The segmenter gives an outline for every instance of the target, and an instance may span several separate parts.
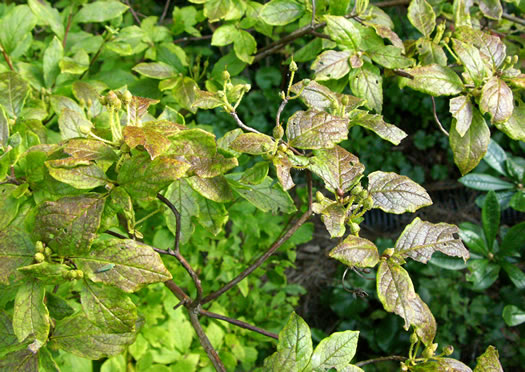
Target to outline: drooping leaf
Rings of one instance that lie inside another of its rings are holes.
[[[193,230],[191,219],[199,214],[199,208],[195,192],[188,184],[185,180],[177,180],[169,186],[165,194],[166,198],[176,207],[181,216],[181,243],[186,243],[189,239]],[[171,232],[175,235],[176,231],[176,220],[173,214],[170,210],[166,210],[165,214],[166,218],[166,223]]]
[[[415,90],[434,96],[443,96],[456,95],[462,92],[463,88],[463,83],[457,74],[451,69],[447,67],[434,64],[417,67],[405,70],[408,73],[413,76],[413,79],[405,78],[401,78],[401,83]]]
[[[406,176],[402,176],[392,172],[387,172],[377,171],[372,173],[368,177],[369,183],[368,190],[374,202],[373,208],[379,208],[386,212],[397,214],[408,212],[413,212],[422,207],[427,206],[432,204],[430,197],[424,188],[419,185]]]
[[[177,179],[183,176],[190,167],[190,164],[181,161],[172,156],[160,156],[152,160],[146,155],[140,155],[131,158],[123,162],[117,180],[118,184],[124,187],[131,197],[149,199],[154,198],[158,192]]]
[[[317,195],[317,202],[312,204],[313,212],[320,215],[323,222],[330,235],[331,238],[342,237],[346,231],[345,222],[347,215],[345,207],[342,204],[325,197],[319,193]]]
[[[449,103],[449,110],[452,115],[456,120],[456,124],[455,126],[456,130],[461,137],[463,137],[469,128],[471,124],[473,117],[473,106],[470,100],[467,96],[460,95],[451,99]]]
[[[28,276],[39,280],[43,283],[48,284],[52,284],[56,285],[62,283],[64,280],[62,276],[70,270],[70,267],[66,265],[57,263],[52,263],[44,261],[44,262],[34,264],[18,268],[18,270]]]
[[[256,51],[257,47],[257,43],[255,39],[248,31],[240,30],[237,36],[234,41],[234,50],[237,57],[242,61],[248,63],[252,63],[254,58],[253,55]]]
[[[362,110],[354,110],[350,117],[350,127],[358,125],[375,133],[383,139],[397,145],[408,135],[405,132],[394,125],[385,122],[382,115],[368,113]]]
[[[339,79],[347,75],[350,70],[349,60],[350,54],[348,51],[339,51],[329,50],[322,53],[316,58],[311,67],[315,74],[317,80]]]
[[[39,206],[36,216],[34,231],[35,237],[39,240],[44,242],[55,252],[62,256],[69,256],[75,254],[81,254],[89,251],[91,243],[95,239],[97,230],[100,224],[100,220],[104,205],[104,199],[97,196],[88,194],[70,197],[64,197],[56,201],[51,201],[45,202]]]
[[[75,188],[88,190],[100,186],[104,186],[110,182],[105,173],[101,168],[94,164],[84,165],[79,165],[75,167],[61,167],[52,160],[45,163],[50,175],[57,180],[70,185]]]
[[[466,27],[458,27],[454,35],[466,43],[471,43],[476,47],[480,49],[481,55],[489,63],[495,68],[500,67],[506,58],[506,47],[502,40],[496,35],[491,35],[491,34],[472,27],[464,26]],[[458,23],[457,26],[461,26]]]
[[[204,197],[219,203],[222,203],[230,201],[233,199],[233,194],[231,190],[225,177],[223,176],[218,176],[211,178],[201,178],[196,176],[186,178],[189,185],[197,192]]]
[[[81,23],[104,22],[110,20],[119,16],[128,10],[128,6],[125,5],[119,2],[94,1],[96,2],[84,4],[82,8],[78,12],[75,16],[74,21]]]
[[[24,341],[28,336],[30,341],[37,340],[41,345],[47,340],[50,328],[50,322],[49,313],[44,303],[45,289],[41,282],[35,280],[33,281],[28,281],[19,288],[15,299],[13,317],[13,326],[14,332],[20,342]]]
[[[276,175],[284,190],[289,190],[295,186],[295,184],[291,175],[291,170],[293,165],[288,156],[280,152],[279,152],[273,157],[272,161],[276,169]]]
[[[510,262],[503,262],[502,261],[501,266],[507,274],[509,278],[516,288],[521,289],[521,290],[525,289],[525,274],[517,265],[509,263]]]
[[[93,139],[71,139],[63,144],[63,151],[73,158],[99,162],[104,161],[113,162],[119,159],[113,149],[108,145],[100,141]]]
[[[343,148],[336,145],[333,149],[314,150],[314,156],[310,158],[310,162],[308,168],[314,173],[323,179],[327,188],[335,193],[338,189],[345,193],[351,188],[364,172],[364,165],[360,163],[358,158]]]
[[[479,5],[480,9],[485,16],[485,17],[496,20],[500,20],[503,12],[503,9],[500,1],[498,0],[480,0]]]
[[[277,144],[270,136],[260,133],[243,133],[236,137],[230,144],[230,148],[237,152],[246,153],[253,155],[260,155],[268,153],[275,151]]]
[[[72,258],[79,268],[84,271],[93,282],[106,284],[115,286],[128,293],[135,292],[146,285],[154,283],[161,282],[171,279],[171,275],[164,265],[159,255],[149,246],[134,240],[126,239],[111,239],[97,242],[89,253],[82,255],[75,255]]]
[[[376,113],[381,113],[382,109],[383,101],[382,77],[378,68],[370,63],[364,63],[362,67],[358,69],[356,74],[350,74],[350,85],[353,93],[357,96],[365,100],[365,106],[376,111]]]
[[[265,178],[262,182],[256,185],[247,184],[240,181],[242,174],[238,173],[226,175],[231,188],[242,197],[262,211],[275,213],[279,212],[286,213],[292,213],[296,211],[296,208],[289,194],[283,190],[279,183],[275,182],[269,177]]]
[[[346,239],[329,252],[329,256],[336,259],[346,265],[352,267],[374,267],[379,261],[379,255],[377,247],[369,240],[353,235],[349,235]]]
[[[455,122],[453,121],[449,137],[450,145],[453,151],[455,164],[456,164],[463,175],[469,172],[477,166],[486,153],[490,140],[490,131],[483,117],[476,108],[474,109],[472,121],[470,127],[462,137],[455,128]]]
[[[36,252],[33,244],[28,234],[21,230],[15,227],[0,231],[0,284],[8,285],[12,276],[16,274],[18,267],[26,266],[33,261],[33,256]]]
[[[488,80],[482,88],[479,106],[482,113],[489,113],[494,123],[499,123],[507,121],[512,115],[514,107],[512,90],[507,85],[504,81],[497,77],[493,77]]]
[[[126,294],[117,288],[93,283],[89,280],[85,280],[82,287],[81,296],[81,301],[84,312],[88,320],[98,327],[110,333],[120,333],[133,332],[135,329],[135,324],[138,318],[136,306]]]
[[[489,250],[492,250],[493,244],[496,237],[499,229],[500,219],[500,206],[495,194],[494,191],[489,191],[484,201],[482,211],[482,223],[487,243]]]
[[[436,331],[436,325],[435,320],[430,310],[415,291],[411,280],[407,272],[399,265],[389,260],[385,260],[380,263],[377,275],[377,291],[379,299],[387,311],[395,313],[403,318],[405,322],[404,328],[408,330],[409,326],[413,325],[418,336],[425,345],[430,345],[433,341]]]
[[[30,91],[29,85],[21,76],[14,72],[9,71],[7,72],[0,73],[0,90],[3,94],[0,94],[0,106],[3,106],[9,118],[15,119],[19,116],[25,103],[27,97]]]
[[[63,57],[63,48],[61,42],[55,37],[49,44],[49,45],[44,52],[43,59],[43,66],[44,82],[49,89],[55,83],[56,79],[60,73],[59,62]],[[37,4],[41,4],[38,0],[34,0],[30,3]]]
[[[415,27],[425,36],[429,37],[436,25],[436,16],[434,11],[431,5],[425,0],[412,0],[408,8],[408,12],[407,16],[411,24]]]
[[[28,0],[28,4],[31,9],[35,15],[38,19],[38,23],[44,25],[49,25],[52,30],[56,35],[59,39],[63,39],[64,35],[64,26],[58,10],[49,5],[46,1],[42,0]]]
[[[351,361],[355,354],[359,335],[359,331],[345,331],[332,333],[329,337],[325,338],[317,345],[311,358],[311,365],[314,370],[323,370],[333,368],[339,369],[345,367]]]
[[[165,153],[172,143],[160,133],[154,129],[134,126],[127,126],[123,128],[123,135],[125,143],[132,149],[140,145],[144,147],[149,154],[152,160]]]
[[[332,148],[337,143],[347,138],[348,132],[348,120],[330,115],[325,112],[314,110],[298,111],[289,118],[286,130],[286,135],[290,144],[295,147],[303,149],[313,149]]]
[[[497,350],[494,346],[489,346],[483,354],[477,358],[477,364],[473,372],[503,372],[503,369],[499,360],[499,354]]]
[[[95,360],[101,358],[119,354],[135,341],[136,336],[136,332],[120,333],[111,333],[104,329],[99,328],[89,321],[83,312],[79,312],[73,316],[57,321],[55,331],[50,339],[50,343],[56,347],[81,357]]]
[[[380,65],[390,69],[394,69],[407,68],[413,65],[415,61],[402,55],[402,49],[395,46],[388,45],[386,46],[380,46],[369,49],[367,53],[374,62]]]
[[[434,252],[438,251],[449,256],[460,257],[466,262],[470,255],[468,251],[464,246],[459,236],[459,230],[457,226],[444,223],[433,224],[422,220],[416,217],[404,230],[398,239],[394,248],[397,254],[404,258],[409,257],[419,262],[426,263],[430,260]]]
[[[300,17],[304,14],[304,6],[298,2],[291,0],[272,0],[264,5],[260,11],[259,16],[266,23],[270,25],[276,26],[280,26],[285,25],[292,22]]]

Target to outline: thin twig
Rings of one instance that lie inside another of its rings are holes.
[[[392,72],[397,75],[403,77],[407,78],[411,80],[415,79],[413,78],[415,77],[411,74],[403,70],[399,69],[393,69]]]
[[[259,267],[300,228],[308,219],[312,213],[312,186],[311,177],[307,176],[309,201],[308,210],[280,237],[276,240],[268,250],[268,251],[261,256],[240,274],[218,290],[210,294],[200,301],[201,305],[207,303],[216,299],[235,286]],[[308,170],[306,174],[310,174]]]
[[[313,27],[315,23],[316,7],[316,0],[312,0],[312,13],[311,24]]]
[[[276,116],[276,126],[280,126],[280,117],[285,107],[288,102],[288,97],[285,97],[285,98],[281,103],[278,109]]]
[[[243,123],[241,119],[240,119],[235,111],[231,111],[230,114],[235,120],[238,126],[243,129],[254,133],[262,133],[255,129],[250,127]]]
[[[179,253],[180,251],[180,245],[181,223],[181,216],[179,212],[173,204],[165,197],[162,194],[158,193],[157,198],[163,202],[171,211],[174,215],[176,220],[176,229],[174,245],[173,251],[174,249],[175,253]]]
[[[67,38],[70,30],[73,14],[73,10],[71,10],[69,15],[68,18],[66,27],[64,35],[62,42],[62,46],[64,50],[66,47]]]
[[[159,20],[159,24],[162,24],[167,14],[170,5],[170,1],[172,0],[167,0],[164,7],[162,14]]]
[[[315,37],[320,38],[321,38],[329,40],[333,40],[332,39],[329,35],[325,34],[315,31],[311,31],[310,34]]]
[[[100,55],[106,42],[107,42],[110,37],[108,31],[105,31],[105,35],[101,44],[97,51],[90,61],[88,68],[80,75],[79,80],[82,80],[84,76],[88,73]]]
[[[409,2],[412,0],[387,0],[389,1],[385,1],[374,3],[372,1],[371,5],[378,6],[376,7],[383,8],[397,6],[407,5],[411,3]]]
[[[238,326],[264,335],[278,340],[278,335],[274,333],[265,330],[261,328],[257,327],[245,322],[218,314],[201,309],[199,312],[202,315],[212,318],[222,320],[227,322]]]
[[[165,286],[180,300],[182,304],[186,304],[191,303],[191,299],[173,280],[169,280],[165,282],[164,281]]]
[[[220,358],[215,350],[212,345],[199,322],[196,312],[192,311],[189,311],[190,320],[192,325],[196,332],[198,337],[201,344],[215,368],[219,372],[226,372],[225,367]]]
[[[433,112],[434,118],[440,130],[441,130],[448,138],[449,134],[442,125],[437,115],[436,108],[435,100],[433,96],[431,96],[433,107]]]
[[[127,239],[129,238],[119,233],[111,231],[112,230],[107,230],[103,232],[109,235],[111,235],[120,239]]]
[[[522,24],[520,25],[525,25],[525,19],[524,19],[517,17],[514,16],[507,13],[503,13],[502,16],[502,18],[506,19],[515,23]]]
[[[2,51],[3,56],[11,71],[15,72],[14,66],[13,65],[11,61],[2,44],[0,42],[0,48]]]
[[[128,0],[124,0],[125,4],[128,6],[131,13],[136,22],[140,25],[141,25],[141,22],[137,15],[137,14],[133,8]]]
[[[184,37],[177,39],[176,39],[172,42],[176,44],[178,43],[181,43],[191,41],[200,41],[204,40],[211,39],[213,35],[203,35],[205,36],[195,37]]]
[[[382,362],[385,361],[404,361],[408,359],[406,357],[393,355],[394,356],[381,357],[367,360],[356,363],[355,365],[359,367],[369,364]]]

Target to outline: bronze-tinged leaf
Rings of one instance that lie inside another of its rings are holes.
[[[192,166],[188,170],[188,174],[194,174],[202,178],[211,178],[216,177],[225,173],[229,170],[234,168],[238,166],[238,162],[237,158],[227,158],[220,154],[216,154],[212,157],[190,156],[185,157],[186,161]]]
[[[503,372],[503,369],[499,360],[499,355],[497,349],[491,345],[486,350],[482,355],[477,358],[477,364],[473,372]]]
[[[311,365],[314,371],[322,371],[332,369],[340,371],[348,365],[356,353],[359,331],[353,331],[349,330],[341,332],[335,332],[320,341],[314,351],[311,358]]]
[[[15,227],[11,227],[0,232],[0,284],[9,285],[10,281],[17,273],[17,268],[28,265],[33,261],[33,255],[36,253],[35,248],[30,238],[26,232]]]
[[[415,260],[427,264],[435,250],[450,256],[461,257],[465,262],[470,256],[468,251],[463,244],[459,236],[459,229],[457,226],[445,223],[434,224],[429,222],[423,221],[417,217],[406,227],[398,239],[394,248],[397,254],[404,258],[409,257]]]
[[[247,153],[253,155],[260,155],[270,153],[275,151],[277,144],[270,136],[260,133],[243,133],[236,137],[230,144],[230,148],[235,151],[243,153]]]
[[[447,67],[434,64],[417,67],[405,70],[408,73],[413,76],[413,79],[405,78],[401,78],[400,85],[405,85],[415,90],[434,96],[447,96],[460,94],[464,88],[463,83],[455,71]]]
[[[19,116],[25,104],[26,99],[30,91],[30,86],[19,74],[15,72],[8,71],[0,73],[0,91],[2,92],[0,95],[0,106],[3,106],[9,118],[15,119]]]
[[[430,310],[415,291],[411,280],[408,273],[399,265],[389,260],[385,260],[380,263],[377,275],[377,291],[379,299],[387,311],[395,313],[403,318],[405,322],[404,327],[407,331],[410,325],[414,326],[416,333],[423,343],[428,346],[432,344],[436,331],[436,325],[435,320]]]
[[[54,179],[72,186],[77,189],[88,190],[99,186],[103,186],[111,182],[107,177],[103,169],[94,164],[82,164],[75,166],[70,166],[65,162],[61,162],[67,166],[59,166],[61,165],[60,161],[66,159],[60,159],[58,160],[54,160],[46,161],[45,164],[50,174]],[[84,162],[84,159],[66,158],[78,163],[79,161]]]
[[[455,33],[455,37],[467,43],[471,43],[476,47],[480,49],[481,55],[485,60],[491,64],[494,69],[499,68],[503,63],[506,57],[506,46],[500,38],[500,37],[485,32],[468,26],[457,27]]]
[[[193,101],[193,106],[202,109],[211,109],[222,106],[225,104],[223,100],[219,98],[216,92],[212,92],[200,90],[201,89],[196,89],[195,92],[196,98],[194,102]]]
[[[330,90],[329,88],[314,81],[310,81],[306,84],[304,81],[300,81],[292,86],[291,91],[299,96],[302,101],[310,108],[316,109],[322,111],[328,111],[337,104],[341,104],[342,98],[344,96],[349,100],[348,104],[345,108],[345,112],[349,112],[363,104],[363,99],[354,96],[336,93]]]
[[[371,114],[362,110],[355,110],[350,116],[350,121],[349,125],[350,127],[358,125],[377,134],[381,138],[397,145],[408,135],[405,132],[394,125],[385,122],[382,115],[376,114]]]
[[[376,32],[378,36],[382,37],[383,39],[387,39],[396,47],[401,49],[404,54],[405,52],[405,47],[400,37],[390,28],[384,25],[379,24],[371,22],[363,21],[365,25],[373,27]]]
[[[479,86],[487,76],[491,77],[492,72],[481,57],[479,49],[474,46],[470,43],[464,42],[458,39],[452,39],[453,44],[453,48],[456,54],[465,68],[467,73],[475,84]]]
[[[482,89],[479,106],[482,113],[489,113],[494,123],[499,123],[504,122],[511,117],[514,107],[512,90],[507,85],[504,81],[495,76],[486,82]]]
[[[347,75],[350,70],[349,59],[351,54],[347,51],[341,51],[327,50],[319,55],[312,64],[311,68],[314,72],[317,80],[339,79]]]
[[[91,117],[95,117],[101,114],[103,110],[103,107],[99,101],[99,93],[95,87],[91,84],[86,82],[80,81],[75,81],[72,86],[73,93],[78,101],[84,101],[88,107]]]
[[[432,204],[432,200],[424,188],[407,177],[391,172],[376,171],[368,175],[369,184],[368,190],[374,202],[373,208],[379,208],[386,212],[390,213],[399,214],[407,212],[414,212],[418,209]]]
[[[412,0],[408,8],[408,18],[411,24],[420,32],[425,36],[429,37],[436,25],[436,16],[434,11],[431,5],[425,0]]]
[[[310,158],[310,163],[307,168],[323,179],[327,188],[333,192],[340,190],[346,192],[359,180],[365,169],[364,165],[360,163],[358,158],[340,146],[336,145],[333,149],[318,150],[314,151],[314,156]]]
[[[345,240],[332,249],[329,256],[337,260],[350,267],[374,267],[379,261],[379,255],[377,247],[369,240],[353,235],[349,235]]]
[[[504,123],[495,123],[496,127],[503,132],[512,139],[525,142],[525,127],[523,124],[525,121],[525,104],[521,103],[520,105],[514,108],[512,116]]]
[[[134,292],[149,284],[165,281],[171,279],[171,275],[164,265],[158,253],[155,252],[152,247],[134,240],[126,239],[108,239],[110,240],[98,241],[90,252],[86,254],[73,256],[72,258],[79,268],[84,271],[93,282],[116,286],[122,290],[129,293]]]
[[[0,371],[12,371],[35,372],[39,372],[39,358],[38,353],[34,353],[27,348],[26,348],[6,354],[0,360]]]
[[[293,164],[289,159],[286,154],[285,154],[279,152],[273,157],[272,161],[276,169],[276,175],[284,190],[289,190],[295,186],[295,184],[291,175],[291,169],[293,168]]]
[[[93,127],[92,122],[86,119],[84,114],[68,108],[65,108],[60,112],[58,122],[60,131],[62,139],[66,140],[67,139],[79,137],[86,137],[86,133],[90,131]]]
[[[289,118],[286,130],[286,134],[289,142],[292,146],[303,149],[313,149],[332,148],[337,143],[342,141],[347,138],[348,132],[348,119],[341,118],[330,115],[325,112],[314,110],[299,111]]]
[[[451,99],[449,103],[449,110],[452,115],[456,120],[456,124],[455,128],[459,134],[462,138],[469,128],[471,124],[473,117],[473,106],[470,100],[467,96],[460,95]]]
[[[56,201],[51,201],[45,202],[39,206],[36,216],[34,230],[35,238],[46,243],[54,252],[66,257],[76,254],[81,254],[89,251],[92,242],[96,236],[96,232],[99,226],[105,200],[97,195],[92,195],[87,194],[79,196],[64,197]]]
[[[149,121],[142,123],[142,127],[146,129],[151,129],[161,133],[164,137],[169,138],[184,130],[189,129],[183,125],[172,122],[168,120],[152,120],[154,121]]]
[[[186,179],[189,185],[197,192],[204,197],[219,203],[224,203],[233,200],[233,194],[231,189],[226,179],[222,176],[218,176],[211,178],[202,178],[197,176],[193,176]]]
[[[350,74],[350,84],[352,92],[357,96],[365,100],[365,106],[376,111],[376,113],[381,113],[383,104],[383,96],[382,81],[383,79],[381,74],[379,68],[370,63],[367,62],[354,73]]]
[[[112,147],[98,140],[92,139],[70,139],[62,145],[63,151],[67,154],[76,159],[99,161],[108,161],[113,162],[117,160],[118,158]]]
[[[147,112],[149,106],[156,104],[160,102],[159,100],[147,98],[143,97],[133,96],[131,101],[129,107],[128,113],[130,121],[136,125],[139,124],[142,118]]]
[[[334,238],[343,236],[346,230],[345,226],[346,214],[346,209],[342,204],[325,197],[319,192],[316,197],[318,202],[313,204],[313,211],[317,214],[321,214],[321,218],[331,237]]]
[[[123,135],[125,143],[132,149],[140,145],[144,147],[152,159],[153,159],[165,153],[172,143],[159,132],[149,127],[127,126],[123,128]]]
[[[436,360],[430,360],[426,362],[415,365],[411,370],[415,372],[426,372],[430,371],[435,372],[448,372],[452,371],[457,372],[473,372],[468,366],[461,362],[455,359],[449,358],[440,358]]]
[[[15,299],[13,315],[13,329],[15,334],[20,342],[27,340],[32,341],[37,340],[40,346],[47,341],[50,328],[50,321],[48,309],[44,303],[45,292],[45,288],[42,282],[34,280],[24,283],[19,289]]]

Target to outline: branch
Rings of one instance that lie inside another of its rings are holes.
[[[106,35],[103,39],[103,41],[100,46],[99,48],[91,60],[87,69],[80,75],[79,80],[82,80],[85,75],[86,77],[86,75],[94,64],[96,60],[97,60],[101,53],[105,44],[111,36],[108,37],[109,34],[108,31],[105,31]]]
[[[200,301],[201,305],[207,303],[216,299],[235,286],[259,267],[280,247],[308,220],[312,213],[312,184],[310,172],[307,171],[309,202],[308,209],[284,234],[275,241],[265,254],[260,257],[240,274],[218,290],[212,293]]]
[[[388,1],[384,1],[375,3],[372,2],[371,5],[378,6],[376,7],[383,8],[397,6],[402,6],[410,4],[410,1],[412,0],[386,0]]]
[[[13,65],[11,61],[2,44],[0,42],[0,48],[2,51],[3,56],[11,71],[15,72],[14,66]]]
[[[506,19],[515,23],[522,24],[520,25],[525,25],[525,20],[521,18],[517,17],[514,16],[504,12],[502,15],[502,18]]]
[[[131,5],[129,1],[130,0],[124,0],[125,4],[128,6],[131,13],[136,22],[140,25],[141,25],[141,22],[137,15],[137,14]]]
[[[265,330],[261,328],[257,327],[245,322],[218,314],[201,309],[198,311],[201,315],[216,319],[222,320],[227,322],[238,326],[261,334],[278,340],[278,335],[274,333]]]
[[[408,359],[406,357],[393,355],[393,356],[382,357],[371,359],[356,363],[355,366],[361,367],[362,366],[369,364],[381,362],[386,361],[404,361]]]
[[[179,287],[177,285],[173,280],[169,280],[165,282],[164,283],[169,290],[181,301],[181,303],[185,305],[191,303],[191,298]]]
[[[174,215],[176,220],[176,231],[175,236],[174,249],[173,250],[177,253],[179,253],[180,249],[180,244],[181,222],[181,216],[180,214],[174,205],[165,197],[159,193],[158,192],[157,197],[157,198],[163,202],[170,209]]]
[[[176,43],[181,43],[189,41],[199,41],[204,40],[211,39],[213,35],[203,35],[205,36],[195,37],[184,37],[177,39],[174,40],[173,43],[178,44]]]
[[[162,14],[159,20],[159,24],[162,24],[167,14],[168,8],[169,10],[170,2],[172,0],[167,0],[164,7]]]
[[[449,134],[445,129],[441,123],[437,115],[436,108],[435,100],[433,96],[431,96],[433,107],[433,112],[434,118],[440,130],[441,130],[448,138]]]
[[[205,333],[200,324],[196,313],[190,310],[189,313],[191,323],[196,332],[198,337],[201,344],[215,368],[219,372],[226,372],[225,366],[223,364],[221,360]]]
[[[235,120],[238,126],[243,129],[250,132],[257,133],[262,133],[255,129],[250,127],[243,123],[241,119],[240,119],[235,111],[233,111],[229,113]]]
[[[70,30],[72,19],[73,14],[73,10],[71,10],[69,15],[65,31],[63,40],[62,41],[62,46],[64,50],[65,50],[68,34]]]

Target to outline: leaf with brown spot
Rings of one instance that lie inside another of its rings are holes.
[[[159,100],[147,98],[143,97],[133,96],[129,106],[128,114],[131,122],[137,125],[141,120],[141,119],[147,112],[149,106],[156,104],[160,102]]]
[[[126,126],[123,130],[123,135],[125,143],[132,149],[139,145],[143,146],[150,155],[151,159],[153,159],[165,153],[172,143],[159,132],[148,127]]]
[[[330,251],[329,256],[337,260],[350,267],[374,267],[379,261],[379,255],[377,247],[369,240],[353,235],[349,235],[346,239]]]

